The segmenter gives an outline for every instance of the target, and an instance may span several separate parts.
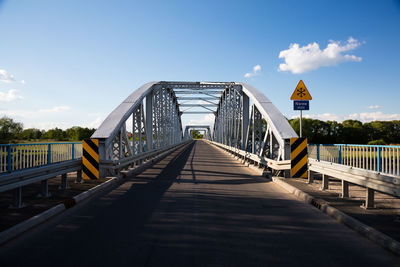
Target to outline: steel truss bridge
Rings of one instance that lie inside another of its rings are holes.
[[[22,187],[32,185],[31,190],[37,190],[40,181],[41,198],[50,198],[48,180],[61,176],[59,190],[68,190],[71,172],[77,172],[74,186],[79,186],[88,169],[102,183],[71,198],[65,199],[46,211],[0,233],[0,266],[49,266],[55,262],[62,266],[82,265],[143,266],[317,266],[324,262],[339,266],[357,265],[362,266],[399,266],[400,259],[383,248],[400,255],[400,243],[359,222],[289,184],[290,179],[275,177],[283,174],[287,177],[297,158],[295,152],[307,151],[306,140],[298,138],[286,119],[264,94],[247,84],[232,82],[151,82],[142,86],[125,99],[105,120],[91,138],[80,143],[0,145],[0,189],[0,193],[13,190],[13,208],[23,208]],[[400,197],[399,156],[400,147],[361,147],[354,145],[318,145],[309,145],[308,183],[312,183],[315,175],[321,175],[322,189],[327,189],[330,181],[336,184],[341,180],[343,198],[349,198],[350,184],[366,187],[365,209],[374,207],[374,191],[382,192],[396,197]],[[185,114],[211,114],[214,118],[214,124],[183,124]],[[205,130],[207,140],[192,141],[189,134],[192,129]],[[354,232],[292,196],[289,192],[358,232]],[[349,200],[340,205],[353,209],[354,200]],[[65,258],[65,252],[76,246],[83,248],[70,253]],[[260,178],[260,172],[269,172],[271,179]],[[32,193],[26,196],[37,205]],[[60,216],[55,220],[44,222],[55,215]],[[359,232],[378,244],[367,241]]]
[[[122,161],[125,167],[129,168],[129,162],[134,162],[142,154],[165,149],[178,144],[185,140],[181,117],[186,114],[213,114],[215,118],[212,133],[207,137],[213,142],[243,151],[252,159],[263,158],[262,163],[274,162],[276,167],[281,162],[287,162],[290,158],[290,138],[298,136],[283,115],[263,93],[248,84],[236,82],[170,82],[161,81],[144,84],[130,95],[115,109],[111,112],[91,138],[99,140],[100,177],[115,173],[115,170],[121,170]],[[128,136],[128,128],[131,129],[133,140],[131,145]]]

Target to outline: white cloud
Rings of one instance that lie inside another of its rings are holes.
[[[51,113],[67,111],[71,109],[69,106],[55,106],[49,109],[41,109],[37,112],[44,113]]]
[[[97,129],[103,121],[104,120],[102,116],[97,116],[95,120],[89,123],[88,123],[86,127],[91,128],[95,128]]]
[[[5,92],[0,92],[0,102],[11,102],[17,100],[22,99],[22,97],[19,93],[18,90],[14,89],[10,89],[8,92],[4,93]]]
[[[253,67],[253,71],[251,72],[246,73],[244,76],[245,78],[249,78],[253,76],[259,75],[259,74],[261,70],[261,65],[256,65]]]
[[[367,107],[370,109],[379,109],[384,108],[382,106],[378,105],[371,105]]]
[[[9,83],[14,82],[16,81],[13,75],[9,73],[5,70],[4,69],[0,69],[0,81],[2,82]]]
[[[375,112],[369,112],[355,113],[347,115],[334,114],[330,113],[303,115],[303,117],[307,118],[318,119],[324,121],[329,121],[327,120],[342,122],[342,121],[351,119],[354,120],[358,120],[362,122],[381,121],[383,121],[400,120],[400,114],[395,113],[389,114],[379,111]],[[292,116],[292,118],[296,118],[299,116]]]
[[[380,121],[400,120],[400,114],[387,114],[383,113],[380,111],[376,112],[367,112],[350,114],[348,117],[350,119],[359,120],[363,122],[379,120]]]
[[[23,119],[38,119],[42,118],[43,115],[57,115],[62,112],[70,110],[70,107],[66,106],[55,106],[49,109],[31,110],[24,109],[14,110],[0,110],[0,116],[4,115]]]
[[[286,62],[279,65],[279,71],[289,71],[295,74],[303,73],[312,70],[318,69],[319,67],[336,65],[342,62],[351,61],[359,62],[363,59],[354,55],[346,54],[342,53],[353,50],[362,45],[359,41],[351,37],[343,44],[341,43],[343,42],[330,40],[329,43],[325,49],[321,50],[318,43],[315,42],[311,44],[301,47],[296,43],[290,44],[289,49],[281,51],[279,54],[279,58],[283,58]]]

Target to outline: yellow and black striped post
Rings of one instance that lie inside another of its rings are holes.
[[[94,179],[99,179],[99,144],[98,139],[86,139],[82,141],[83,151],[82,161],[83,179],[87,180]]]
[[[308,161],[307,142],[307,138],[292,138],[290,139],[291,149],[291,177],[302,178],[307,178],[308,176],[307,172],[308,168]]]

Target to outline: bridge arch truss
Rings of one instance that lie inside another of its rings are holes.
[[[184,142],[184,134],[181,117],[184,114],[214,114],[215,118],[214,125],[207,126],[214,130],[210,136],[213,141],[278,161],[290,159],[290,137],[298,137],[286,119],[265,95],[248,84],[232,82],[150,82],[137,89],[112,111],[91,137],[99,140],[99,155],[101,176],[107,175],[102,168],[102,163],[112,161],[116,164],[136,159],[138,155],[160,150]]]

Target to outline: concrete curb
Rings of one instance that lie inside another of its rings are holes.
[[[0,232],[0,245],[10,240],[34,227],[44,222],[54,216],[57,215],[83,201],[88,199],[93,196],[97,193],[110,187],[116,183],[120,182],[124,179],[121,177],[110,177],[112,178],[96,186],[73,197],[65,200],[61,203],[14,226],[4,231]],[[132,174],[138,174],[142,172],[166,156],[170,153],[181,147],[186,144],[183,144],[165,152],[146,162],[140,166],[129,171],[122,177]]]
[[[368,238],[370,240],[392,252],[400,256],[400,242],[395,240],[383,233],[378,231],[371,227],[366,225],[350,216],[327,204],[323,203],[319,203],[319,201],[313,197],[306,193],[285,182],[284,178],[272,177],[273,182],[279,185],[289,192],[293,194],[298,198],[304,202],[313,205],[324,213],[353,230]]]
[[[18,224],[0,233],[0,244],[2,244],[7,241],[13,238],[43,222],[58,214],[59,214],[66,210],[65,205],[63,204],[59,204],[39,214],[34,216],[29,219]]]
[[[79,203],[88,198],[92,196],[98,192],[112,185],[118,181],[120,180],[116,177],[112,177],[111,179],[88,190],[81,193],[77,195],[72,198],[74,200],[75,204]]]

